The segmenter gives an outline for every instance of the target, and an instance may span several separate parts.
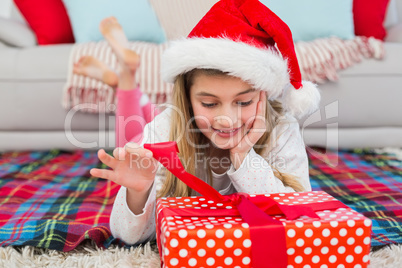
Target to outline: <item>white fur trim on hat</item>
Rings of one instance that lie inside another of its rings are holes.
[[[317,110],[318,110],[321,97],[320,98],[320,93],[316,85],[311,82],[307,81],[302,81],[302,87],[296,90],[292,85],[285,89],[282,96],[281,101],[284,109],[289,113],[294,116],[298,118],[302,118],[303,116],[311,114]]]
[[[239,78],[250,84],[257,89],[267,91],[268,95],[268,99],[276,99],[281,95],[284,89],[289,83],[289,78],[287,62],[283,59],[281,55],[271,48],[261,49],[240,41],[238,42],[225,38],[200,38],[187,38],[178,40],[171,43],[169,48],[163,53],[162,60],[161,75],[163,80],[167,82],[173,83],[178,75],[186,73],[196,68],[205,69],[217,69]]]

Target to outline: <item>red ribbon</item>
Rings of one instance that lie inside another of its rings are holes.
[[[316,211],[327,209],[334,209],[346,206],[339,201],[331,201],[314,204],[288,205],[282,205],[270,198],[260,195],[253,197],[251,202],[247,193],[237,193],[230,195],[223,196],[211,186],[205,182],[191,174],[186,172],[178,156],[178,150],[176,142],[163,142],[165,143],[147,144],[143,147],[153,152],[153,157],[169,170],[174,175],[200,194],[216,202],[230,204],[236,208],[232,209],[225,209],[227,208],[213,210],[209,209],[191,209],[187,208],[183,209],[165,208],[163,215],[198,216],[235,216],[240,215],[250,228],[250,238],[252,242],[251,253],[252,267],[287,267],[287,254],[285,229],[283,225],[280,221],[274,219],[269,215],[284,214],[289,221],[295,219],[303,215],[315,218],[319,218],[315,212]]]

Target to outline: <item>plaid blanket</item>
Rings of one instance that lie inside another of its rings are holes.
[[[42,152],[29,152],[5,153],[0,156],[0,246],[15,245],[29,245],[44,248],[55,249],[61,251],[69,251],[75,248],[85,239],[93,239],[97,245],[107,247],[113,240],[109,227],[109,217],[115,196],[120,186],[107,181],[89,176],[89,170],[93,167],[103,166],[99,163],[95,152],[86,152],[82,151],[68,152],[56,150]]]
[[[95,152],[76,151],[72,152],[53,150],[41,152],[12,152],[0,154],[0,246],[19,245],[27,245],[64,251],[69,251],[75,248],[85,239],[91,239],[100,247],[107,247],[112,243],[118,242],[111,234],[108,223],[113,202],[119,186],[107,181],[89,176],[89,170],[93,167],[104,167],[98,160]],[[314,190],[324,190],[356,210],[373,220],[372,247],[395,243],[402,243],[402,162],[392,155],[386,154],[377,154],[369,150],[339,151],[323,151],[316,148],[309,150],[311,182]]]
[[[362,150],[358,149],[350,151],[325,152],[316,148],[312,150],[308,150],[309,154],[310,170],[310,179],[313,190],[321,190],[325,191],[341,201],[353,209],[361,213],[373,221],[372,234],[372,241],[371,245],[375,247],[389,244],[402,243],[402,161],[398,159],[395,155],[385,154],[378,154],[373,150]]]

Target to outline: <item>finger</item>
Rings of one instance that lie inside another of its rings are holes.
[[[252,123],[252,125],[246,136],[244,138],[243,143],[245,143],[249,146],[253,147],[263,135],[266,131],[266,120],[265,116],[264,107],[267,104],[262,100],[258,102],[257,108],[257,112],[255,117]]]
[[[145,170],[149,170],[149,169],[153,170],[157,167],[157,163],[156,159],[152,158],[144,157],[145,158],[140,158],[142,159],[138,162],[136,162],[140,165],[138,167]]]
[[[113,153],[113,157],[117,159],[119,158],[118,155],[118,148],[120,147],[118,147],[114,149],[112,155]]]
[[[152,151],[143,148],[139,148],[135,153],[127,153],[127,158],[128,156],[131,160],[146,159],[154,159]]]
[[[135,157],[145,158],[143,157],[152,158],[153,156],[153,152],[140,146],[139,144],[135,143],[127,143],[125,147],[126,153],[130,154],[133,159],[133,153]]]
[[[106,179],[115,182],[115,178],[114,173],[112,170],[101,169],[93,168],[90,170],[90,174],[94,177]]]
[[[262,116],[266,117],[265,116],[267,107],[267,93],[264,91],[262,91]]]
[[[98,157],[101,162],[106,165],[113,169],[115,168],[117,164],[117,160],[111,156],[106,153],[103,149],[100,149],[98,152]]]
[[[266,95],[265,91],[261,91],[260,94],[260,99],[258,103],[257,111],[257,115],[264,117],[265,117],[266,103]]]
[[[143,148],[142,147],[141,154],[142,157],[153,158],[153,152],[147,149]]]
[[[129,152],[134,152],[138,149],[142,147],[138,144],[133,142],[128,142],[130,143],[127,143],[124,147],[125,150]]]
[[[267,106],[266,99],[266,93],[263,91],[261,91],[260,96],[260,101],[258,102],[257,109],[256,117],[253,123],[253,129],[265,129],[266,119],[266,115],[265,117],[266,111],[266,104]]]
[[[131,158],[136,158],[140,157],[140,155],[142,147],[138,144],[133,142],[130,142],[126,144],[124,148],[125,150],[125,154],[128,155],[126,154],[130,155]]]
[[[121,147],[118,147],[113,150],[113,154],[114,158],[121,161],[125,160],[125,157],[126,153],[125,149]]]
[[[249,132],[247,136],[252,142],[257,142],[262,135],[267,131],[266,124],[266,119],[260,115],[258,116],[257,116],[253,123],[253,125]]]

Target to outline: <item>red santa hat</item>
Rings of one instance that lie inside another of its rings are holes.
[[[161,72],[163,80],[173,83],[177,76],[197,68],[202,69],[217,69],[239,78],[253,86],[257,89],[266,91],[269,100],[280,100],[287,111],[298,118],[310,114],[319,108],[320,94],[315,84],[302,80],[300,70],[294,49],[294,45],[290,29],[277,15],[257,0],[221,0],[212,7],[191,32],[188,37],[173,42],[163,55]]]

